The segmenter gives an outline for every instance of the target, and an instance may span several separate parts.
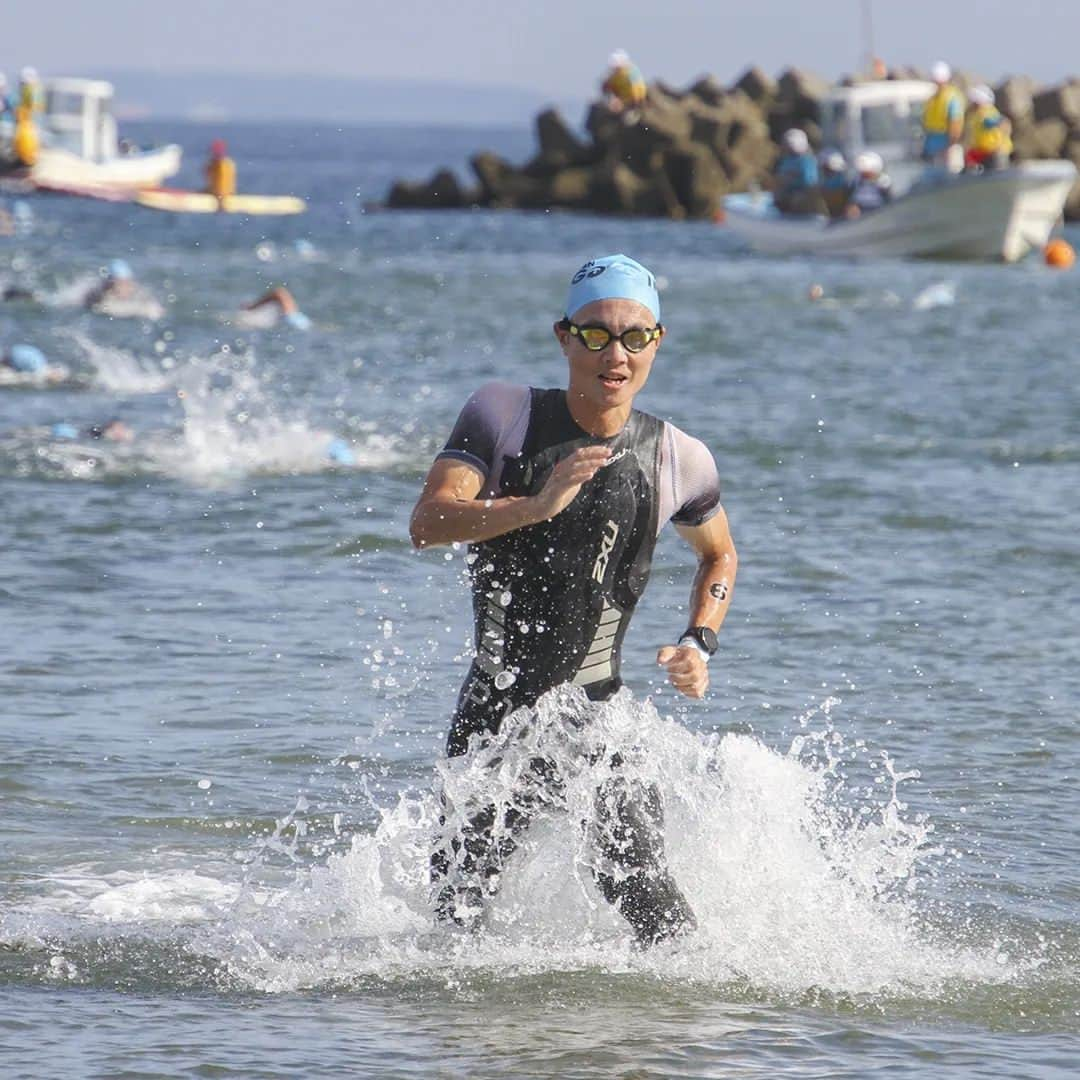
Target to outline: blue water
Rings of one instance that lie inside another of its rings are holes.
[[[1076,608],[1080,545],[1080,401],[1076,392],[1077,278],[1041,267],[771,261],[747,256],[714,225],[481,212],[382,214],[368,208],[398,175],[420,177],[486,146],[521,161],[530,153],[530,132],[236,127],[226,130],[245,190],[302,194],[312,208],[298,219],[170,217],[127,205],[34,197],[32,232],[0,241],[0,279],[30,285],[40,300],[0,305],[0,341],[33,341],[69,373],[55,386],[0,386],[0,1045],[4,1076],[298,1075],[636,1077],[1073,1076],[1080,1046]],[[482,937],[465,939],[432,924],[424,877],[437,765],[470,646],[464,550],[412,552],[405,526],[424,474],[470,390],[493,377],[557,386],[565,375],[551,332],[568,276],[587,255],[629,251],[661,276],[668,335],[640,405],[702,438],[715,453],[741,563],[706,700],[680,701],[661,684],[652,656],[683,627],[693,560],[668,533],[624,653],[629,695],[615,704],[608,735],[642,748],[642,767],[666,795],[671,863],[698,912],[701,930],[678,946],[640,954],[581,872],[573,814],[537,823],[511,867]],[[118,254],[167,307],[158,323],[84,313],[76,298]],[[310,332],[238,327],[236,310],[267,287],[285,283],[314,322]],[[184,185],[195,186],[209,128],[145,123],[135,136],[185,145]],[[55,422],[84,427],[115,415],[136,429],[130,445],[50,439]],[[356,465],[328,461],[330,440],[346,440]]]

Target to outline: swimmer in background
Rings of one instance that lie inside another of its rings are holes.
[[[267,328],[276,324],[280,319],[293,329],[308,330],[311,326],[311,319],[301,311],[294,297],[285,286],[279,286],[270,290],[259,298],[244,306],[239,320],[240,324],[256,328]],[[243,313],[252,313],[245,318]],[[266,313],[260,316],[254,313]]]
[[[51,364],[41,350],[35,346],[24,343],[15,343],[0,353],[0,373],[6,376],[0,382],[43,382],[54,383],[62,381],[68,377],[68,370],[62,366]]]
[[[136,431],[123,420],[117,417],[113,417],[100,424],[95,424],[82,428],[68,422],[54,423],[49,430],[50,436],[56,440],[65,441],[90,440],[121,444],[130,444],[135,441]],[[355,453],[347,441],[327,432],[324,437],[328,439],[325,451],[325,458],[330,464],[345,467],[351,467],[356,465]]]
[[[234,160],[227,155],[226,143],[221,139],[216,139],[211,143],[208,162],[205,167],[206,191],[218,199],[219,203],[236,194],[236,168]]]
[[[73,440],[80,438],[120,443],[131,443],[135,437],[135,432],[125,421],[114,417],[101,424],[88,427],[80,430],[71,424],[62,422],[52,425],[49,432],[54,439]]]
[[[163,307],[144,286],[136,281],[131,266],[124,259],[114,259],[109,263],[104,280],[85,295],[82,302],[85,308],[112,317],[139,317],[158,320],[164,313]]]

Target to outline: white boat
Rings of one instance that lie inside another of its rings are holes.
[[[170,144],[153,150],[121,152],[118,142],[116,124],[112,112],[113,86],[106,81],[68,78],[58,78],[44,81],[45,110],[36,120],[41,141],[38,159],[29,171],[29,178],[38,187],[50,190],[103,195],[158,186],[179,170],[182,150],[178,145]]]
[[[842,150],[849,163],[860,150],[874,150],[882,156],[893,183],[894,199],[882,208],[852,220],[830,221],[826,217],[782,215],[766,193],[730,196],[725,200],[726,225],[754,250],[765,254],[932,258],[1013,262],[1044,246],[1062,214],[1067,197],[1077,179],[1077,168],[1069,161],[1030,161],[999,170],[954,174],[926,167],[918,160],[922,105],[933,90],[933,84],[910,81],[882,81],[835,89],[824,102],[822,111],[825,145]]]

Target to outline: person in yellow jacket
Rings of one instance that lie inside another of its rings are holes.
[[[951,83],[952,73],[948,64],[938,61],[931,70],[931,76],[937,88],[935,92],[926,102],[923,114],[923,160],[934,164],[943,165],[951,171],[959,171],[962,167],[962,142],[964,127],[964,101],[959,89]],[[954,161],[958,154],[961,160]]]
[[[965,162],[968,167],[981,167],[986,170],[1006,167],[1013,149],[1010,121],[996,108],[994,92],[986,84],[972,87],[969,93],[970,108],[967,115],[966,132],[966,148]]]
[[[644,102],[647,92],[647,87],[641,72],[631,61],[626,52],[620,49],[613,52],[609,58],[609,73],[602,86],[602,90],[608,97],[608,105],[615,113],[635,109]]]
[[[21,164],[28,167],[36,163],[39,151],[39,138],[33,114],[42,110],[41,85],[36,70],[30,67],[25,67],[20,74],[19,92],[15,109],[15,125],[12,141],[12,149],[17,160]]]
[[[216,138],[210,146],[210,156],[205,169],[207,191],[221,202],[226,198],[236,194],[236,171],[235,162],[228,156],[225,141]]]

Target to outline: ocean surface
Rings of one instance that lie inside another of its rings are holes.
[[[1080,1059],[1080,762],[1078,756],[1080,549],[1080,276],[1042,267],[761,260],[742,253],[720,227],[535,213],[378,213],[365,208],[398,176],[422,177],[485,146],[523,160],[529,131],[342,129],[227,127],[243,190],[302,194],[312,209],[295,220],[168,216],[128,205],[36,196],[20,235],[0,239],[0,284],[20,283],[37,298],[0,304],[0,343],[33,342],[65,371],[54,385],[7,379],[0,401],[0,1076],[41,1077],[1073,1077]],[[464,549],[413,552],[406,524],[424,474],[470,391],[492,378],[560,386],[564,365],[551,333],[569,276],[586,257],[620,250],[643,260],[660,276],[668,334],[639,405],[705,440],[715,455],[741,564],[705,700],[679,700],[661,681],[653,657],[684,628],[693,557],[668,529],[623,656],[628,689],[596,722],[665,796],[670,864],[697,912],[701,929],[677,944],[637,951],[585,871],[590,768],[572,780],[569,811],[536,822],[475,938],[433,924],[426,881],[446,727],[472,647]],[[78,301],[114,257],[124,257],[166,310],[160,321],[89,314]],[[309,331],[240,325],[240,305],[285,283],[314,323]],[[210,127],[141,124],[127,133],[185,145],[184,185],[196,185]],[[135,429],[132,443],[104,443],[83,431],[116,416]],[[335,439],[348,444],[352,465],[328,456]]]

